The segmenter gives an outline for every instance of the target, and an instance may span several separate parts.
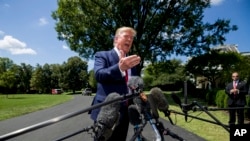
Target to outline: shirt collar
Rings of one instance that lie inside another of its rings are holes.
[[[119,55],[117,56],[120,56],[120,52],[117,47],[114,47],[115,52]]]

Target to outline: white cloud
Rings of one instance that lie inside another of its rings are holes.
[[[33,49],[29,48],[27,48],[26,43],[22,42],[17,39],[16,39],[11,36],[7,35],[2,39],[0,39],[0,49],[9,51],[10,53],[14,55],[23,54],[33,54],[31,55],[38,54]]]
[[[63,45],[62,48],[66,50],[69,50],[69,47],[65,45]]]
[[[40,18],[39,21],[39,25],[42,26],[48,24],[48,22],[46,18]]]
[[[216,6],[221,4],[224,0],[211,0],[211,5]]]

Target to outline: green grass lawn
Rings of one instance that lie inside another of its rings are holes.
[[[170,116],[175,125],[183,128],[201,137],[208,141],[229,141],[230,139],[229,140],[230,135],[228,131],[226,130],[221,126],[204,121],[197,119],[189,117],[188,118],[186,123],[184,116],[179,114],[171,113]],[[209,111],[212,115],[222,123],[225,125],[228,125],[228,113],[225,111]],[[216,122],[215,120],[210,117],[207,113],[200,111],[192,111],[192,110],[188,112],[188,114],[199,118],[206,119],[211,121]],[[166,96],[170,106],[169,110],[173,110],[182,113],[182,112],[180,108],[177,104],[173,102],[172,98],[170,97],[170,93],[165,93]],[[204,100],[199,99],[195,98],[188,98],[188,103],[190,103],[193,101],[197,101],[198,103],[199,104],[203,106],[207,106]],[[167,120],[169,119],[163,115],[165,114],[161,113],[160,112],[160,116]],[[178,97],[179,95],[182,101],[183,101],[183,97],[181,96],[184,94],[178,94]]]
[[[0,121],[3,120],[14,117],[33,112],[39,110],[47,108],[64,102],[70,100],[74,96],[65,94],[60,95],[42,94],[17,94],[13,95],[13,94],[8,96],[8,98],[4,95],[0,95]],[[188,122],[184,121],[184,116],[179,114],[171,113],[171,118],[176,125],[185,129],[209,141],[229,141],[229,133],[223,127],[203,121],[196,119],[188,118]],[[224,124],[227,124],[228,120],[228,114],[224,111],[210,111],[220,121]],[[180,112],[182,112],[180,108],[177,104],[173,102],[170,96],[170,93],[165,93],[170,106],[169,110],[174,110]],[[189,114],[196,116],[200,118],[204,118],[213,121],[205,112],[198,111],[194,112],[190,111]],[[198,101],[200,105],[205,105],[204,101],[199,99],[194,99],[188,98],[189,103],[193,101],[193,100]],[[160,116],[167,120],[169,119],[165,116],[160,111]],[[183,94],[179,94],[180,97]],[[144,92],[147,93],[149,92]]]
[[[8,97],[5,95],[0,95],[0,121],[3,120],[18,116],[29,113],[39,110],[47,108],[55,105],[60,104],[73,98],[73,96],[71,95],[61,94],[61,95],[41,94],[10,94],[12,95],[8,95]]]

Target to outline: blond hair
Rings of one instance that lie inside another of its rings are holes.
[[[127,27],[123,26],[125,27],[121,27],[116,30],[115,37],[126,31],[131,31],[133,34],[133,36],[136,36],[136,31],[131,27]]]
[[[135,31],[132,27],[128,27],[125,26],[118,28],[116,31],[113,43],[114,46],[116,46],[116,43],[115,38],[116,38],[121,34],[124,32],[128,31],[132,32],[132,33],[135,38],[136,34],[136,29]]]

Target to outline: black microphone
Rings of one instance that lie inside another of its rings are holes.
[[[196,102],[192,102],[191,104],[182,104],[180,99],[176,94],[172,93],[171,96],[174,102],[179,105],[183,112],[184,112],[185,116],[185,121],[187,118],[187,112],[194,109],[193,108],[195,105],[196,107]]]
[[[131,105],[128,107],[128,111],[129,121],[130,123],[135,126],[139,126],[142,122],[142,119],[138,110],[138,107],[135,105]]]
[[[175,94],[173,93],[172,92],[171,96],[174,102],[179,105],[182,110],[182,106],[180,98]]]
[[[128,107],[128,111],[129,121],[134,127],[134,134],[131,139],[130,141],[135,141],[137,137],[138,140],[143,140],[144,138],[141,133],[142,133],[143,129],[145,125],[145,123],[143,126],[142,121],[142,117],[138,110],[138,105],[133,105],[135,104],[131,105]]]
[[[162,136],[161,135],[158,130],[154,122],[153,123],[153,118],[150,111],[151,107],[150,109],[150,104],[146,96],[144,96],[146,95],[142,93],[141,92],[140,97],[137,97],[133,99],[134,104],[136,105],[139,112],[139,113],[143,115],[146,121],[149,121],[150,125],[151,125],[153,130],[155,133],[155,139],[156,141],[160,141]]]
[[[151,112],[152,113],[152,117],[155,119],[158,119],[159,117],[158,111],[157,110],[157,106],[154,101],[152,94],[148,94],[150,95],[147,95],[147,99],[149,103]]]
[[[151,89],[150,92],[150,93],[152,96],[153,101],[159,110],[165,114],[165,116],[169,116],[170,113],[168,109],[169,109],[169,105],[167,100],[161,89],[157,87],[155,87]]]
[[[95,138],[99,141],[105,141],[109,139],[112,134],[115,127],[118,124],[120,116],[119,112],[120,106],[120,102],[116,102],[109,104],[102,107],[101,108],[96,120],[97,130],[96,136]],[[110,93],[106,98],[104,102],[107,102],[115,99],[121,96],[117,93]]]

